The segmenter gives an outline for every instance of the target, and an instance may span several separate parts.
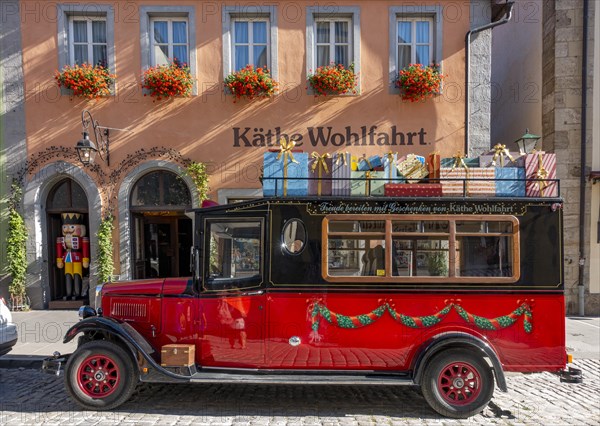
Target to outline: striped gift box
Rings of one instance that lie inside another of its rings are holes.
[[[352,159],[350,153],[336,153],[333,158],[332,165],[332,175],[333,179],[332,184],[332,195],[337,196],[349,196],[351,193],[351,181]]]
[[[526,155],[525,163],[526,179],[556,179],[556,154],[540,151],[532,153]],[[541,181],[526,181],[526,197],[558,197],[558,186],[557,182]],[[540,173],[540,165],[543,170]]]
[[[496,192],[495,172],[495,168],[468,168],[468,187],[467,196],[494,196]],[[465,179],[467,175],[464,168],[450,168],[442,167],[440,172],[441,176],[442,192],[444,196],[463,196],[464,181],[460,180],[445,180],[448,179]],[[474,179],[482,179],[480,180],[472,180]]]

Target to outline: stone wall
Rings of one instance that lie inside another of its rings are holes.
[[[9,276],[6,270],[6,245],[4,240],[7,228],[7,199],[9,195],[12,178],[24,164],[26,160],[24,95],[20,23],[19,0],[0,0],[0,234],[3,238],[0,242],[0,297],[8,297]]]
[[[581,105],[582,85],[581,78],[582,62],[583,16],[582,1],[567,0],[543,1],[543,149],[557,154],[557,176],[561,181],[561,193],[565,200],[564,213],[564,231],[565,281],[567,312],[572,315],[578,312],[579,257],[589,259],[590,217],[590,208],[591,184],[586,181],[586,206],[584,225],[586,239],[585,252],[579,255],[579,232],[581,224],[579,214],[581,165],[580,167],[582,111]],[[589,261],[584,268],[583,282],[585,283],[588,308],[585,314],[598,314],[598,295],[589,295]],[[587,145],[588,155],[585,173],[589,173],[591,162],[591,121],[587,121],[589,128]],[[588,89],[588,99],[592,100],[592,84],[589,78]],[[595,2],[591,1],[590,21],[593,25],[593,10]],[[589,76],[593,76],[592,61],[589,61]]]

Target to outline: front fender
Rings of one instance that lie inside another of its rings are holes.
[[[433,337],[423,344],[415,356],[412,370],[414,383],[420,385],[425,368],[430,359],[442,350],[452,348],[463,348],[474,349],[480,352],[481,355],[490,359],[492,365],[498,388],[503,392],[507,392],[507,386],[505,377],[500,360],[493,348],[488,343],[481,339],[468,333],[457,332],[445,333]]]
[[[63,340],[64,344],[69,342],[80,333],[99,332],[108,334],[122,341],[129,349],[133,355],[134,359],[138,359],[138,354],[140,354],[152,368],[174,380],[189,380],[189,377],[182,376],[171,372],[163,368],[153,359],[151,355],[154,351],[151,345],[135,329],[125,322],[120,322],[111,318],[95,316],[84,319],[72,326],[67,332]]]

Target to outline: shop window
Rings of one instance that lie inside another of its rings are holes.
[[[223,45],[224,77],[249,65],[268,68],[272,77],[276,80],[278,75],[277,54],[277,38],[278,34],[277,11],[275,6],[223,6]]]
[[[183,208],[187,206],[191,206],[191,196],[188,188],[184,181],[174,173],[166,171],[157,171],[146,174],[137,181],[133,188],[131,198],[131,207],[168,207],[179,206]]]

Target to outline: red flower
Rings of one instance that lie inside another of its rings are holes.
[[[226,89],[234,95],[236,100],[244,97],[249,100],[257,97],[271,97],[277,92],[278,84],[271,76],[269,70],[265,67],[259,67],[255,69],[253,65],[248,65],[237,72],[233,72],[225,78],[224,84]]]
[[[194,80],[191,75],[189,67],[175,60],[169,64],[152,67],[145,71],[142,77],[142,88],[148,90],[150,95],[158,100],[178,96],[187,97],[191,95]]]
[[[357,80],[357,76],[354,72],[353,64],[346,68],[341,64],[335,64],[333,63],[328,66],[322,66],[317,68],[313,73],[308,75],[308,82],[315,92],[315,96],[337,95],[347,93],[356,93]]]
[[[401,70],[395,83],[396,87],[399,88],[403,100],[409,100],[412,102],[416,102],[432,96],[440,90],[441,81],[446,77],[439,73],[439,66],[435,64],[425,67],[421,64],[410,64],[408,67]]]
[[[89,64],[71,66],[65,66],[62,72],[55,72],[55,79],[59,87],[64,87],[73,91],[73,95],[90,99],[94,99],[104,96],[109,96],[111,93],[111,87],[117,76],[110,73],[108,69],[103,65],[99,65],[93,66]]]

